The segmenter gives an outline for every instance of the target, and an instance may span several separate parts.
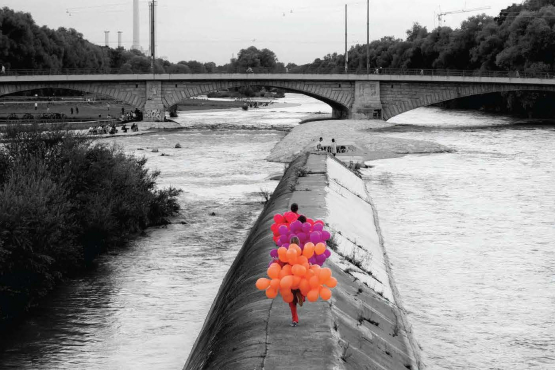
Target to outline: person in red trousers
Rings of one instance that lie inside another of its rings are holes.
[[[298,324],[299,320],[297,312],[297,304],[298,304],[302,307],[303,303],[305,299],[300,290],[297,289],[292,291],[294,297],[293,301],[289,303],[290,308],[292,317],[292,321],[291,326],[295,328]]]
[[[302,307],[302,306],[304,302],[305,298],[302,294],[299,289],[294,289],[296,290],[292,290],[293,296],[293,301],[289,303],[290,311],[291,309],[292,321],[291,326],[295,328],[298,324],[299,320],[297,312],[297,304]],[[300,240],[296,236],[291,238],[290,243],[291,244],[301,245],[300,244]]]

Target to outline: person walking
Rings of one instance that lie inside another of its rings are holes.
[[[71,107],[70,112],[71,110],[71,115],[73,115],[74,111],[73,107]]]
[[[337,146],[334,138],[332,138],[331,149],[331,151],[334,157],[336,156],[337,150]]]
[[[38,108],[38,103],[35,102],[34,105],[34,110],[36,111]]]
[[[4,65],[2,63],[1,67],[0,72],[3,76],[4,75],[6,74],[6,70]]]
[[[79,113],[79,108],[77,107],[75,108],[76,114],[77,116]]]
[[[293,301],[289,303],[290,310],[291,310],[292,320],[291,327],[298,327],[299,319],[297,309],[297,304],[302,307],[305,300],[305,298],[302,294],[299,289],[292,290],[293,296]],[[290,244],[295,244],[300,246],[300,241],[298,237],[295,236],[290,239]],[[294,203],[291,208],[296,204]],[[298,211],[298,206],[297,209]]]

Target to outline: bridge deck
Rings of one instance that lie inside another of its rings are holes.
[[[532,85],[555,85],[555,78],[533,78],[501,77],[449,76],[419,75],[404,75],[372,74],[366,75],[356,74],[260,74],[244,73],[244,74],[126,74],[120,75],[116,74],[62,75],[48,75],[0,76],[0,84],[8,83],[65,82],[106,81],[113,82],[120,81],[124,82],[135,81],[139,82],[150,81],[255,81],[341,81],[370,81],[393,82],[472,83],[505,84]]]

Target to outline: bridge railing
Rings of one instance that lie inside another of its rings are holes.
[[[551,72],[519,71],[494,71],[472,70],[432,69],[406,69],[384,68],[371,68],[369,75],[376,75],[422,76],[461,77],[486,77],[509,78],[534,78],[551,79],[555,78],[555,71]],[[137,74],[152,75],[152,72],[147,71],[131,72],[124,72],[118,69],[102,68],[97,68],[93,69],[10,69],[0,76],[26,76],[57,75],[100,75]],[[278,71],[261,68],[255,68],[250,71],[243,69],[232,69],[185,73],[186,74],[254,74],[293,74],[297,75],[308,74],[316,74],[320,75],[333,74],[345,74],[368,75],[366,69],[334,70],[324,70],[322,69],[298,71]],[[183,73],[161,72],[155,74],[167,74],[171,75]]]

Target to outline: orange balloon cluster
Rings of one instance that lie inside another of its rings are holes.
[[[316,302],[319,297],[325,300],[329,300],[332,295],[330,288],[334,288],[337,284],[337,280],[332,275],[332,271],[328,268],[322,268],[318,265],[312,265],[307,261],[315,254],[323,254],[327,247],[322,243],[315,244],[306,243],[303,251],[297,244],[291,244],[289,248],[281,247],[278,250],[278,254],[280,263],[276,261],[269,266],[267,272],[268,278],[261,278],[257,280],[256,287],[260,290],[265,290],[268,298],[273,299],[277,297],[278,293],[282,296],[283,300],[288,303],[292,302],[294,298],[292,291],[298,289],[311,302]]]

